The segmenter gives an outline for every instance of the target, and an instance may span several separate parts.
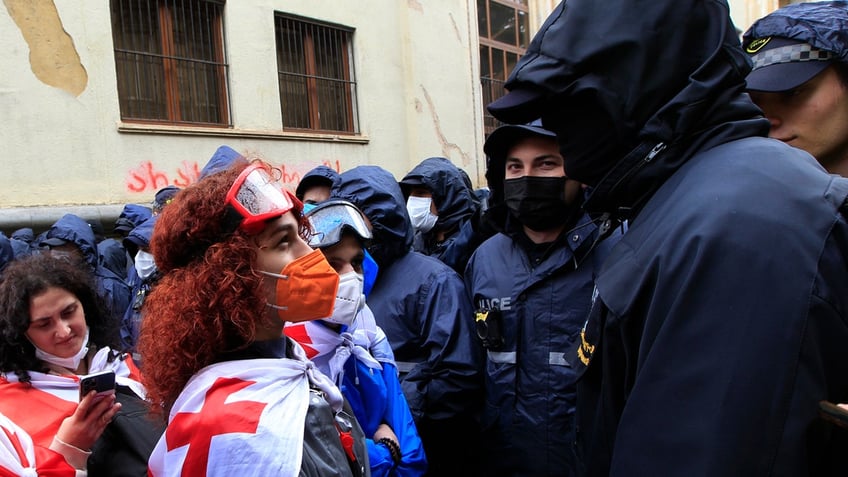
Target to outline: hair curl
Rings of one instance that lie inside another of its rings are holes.
[[[231,168],[204,178],[181,191],[159,216],[150,241],[150,248],[159,269],[164,274],[144,302],[138,348],[143,358],[143,379],[147,389],[147,397],[154,410],[169,410],[190,378],[202,368],[221,360],[222,355],[245,348],[255,341],[257,325],[263,324],[268,320],[262,284],[263,276],[253,270],[257,247],[253,238],[238,230],[231,231],[226,223],[227,207],[225,200],[227,192],[240,173],[248,164],[236,163]],[[293,211],[300,222],[302,234],[306,223],[301,212],[302,206],[298,203]]]
[[[85,263],[74,257],[60,256],[45,252],[19,258],[13,261],[4,269],[0,283],[0,373],[14,372],[22,382],[31,382],[29,371],[48,372],[43,362],[35,356],[35,347],[25,336],[30,324],[30,306],[32,298],[39,296],[50,288],[61,288],[76,296],[82,305],[86,322],[90,331],[89,342],[98,347],[109,346],[116,350],[119,346],[119,325],[106,311],[105,305],[97,292],[95,277]]]

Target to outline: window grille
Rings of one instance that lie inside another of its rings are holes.
[[[477,0],[478,26],[480,41],[480,67],[483,107],[484,131],[487,137],[496,127],[502,124],[485,109],[487,105],[503,96],[506,92],[503,86],[518,60],[525,52],[530,40],[529,33],[528,4],[527,0]]]
[[[305,130],[313,132],[347,133],[355,135],[358,131],[355,107],[356,103],[356,84],[352,56],[352,29],[318,23],[289,15],[277,14],[275,20],[277,63],[282,117],[284,130]]]
[[[121,117],[123,121],[146,122],[180,125],[231,126],[228,102],[228,66],[224,56],[223,2],[216,0],[111,0],[112,27]]]

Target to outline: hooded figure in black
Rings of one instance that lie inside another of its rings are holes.
[[[426,159],[413,168],[399,183],[407,202],[414,188],[425,188],[431,195],[430,199],[437,210],[436,218],[427,230],[416,230],[413,245],[415,250],[440,259],[459,273],[463,273],[469,257],[486,236],[477,230],[481,205],[467,174],[445,157],[432,157]]]
[[[101,264],[99,259],[95,235],[88,223],[79,216],[72,214],[65,214],[50,227],[39,244],[42,248],[50,248],[50,253],[75,255],[83,263],[87,265],[95,276],[98,294],[104,302],[110,315],[114,320],[113,324],[117,327],[130,304],[130,296],[131,290],[124,277],[119,276]]]
[[[461,279],[457,273],[441,261],[411,250],[412,231],[403,196],[397,181],[391,173],[378,166],[363,165],[343,172],[340,181],[334,185],[332,196],[348,200],[358,207],[370,221],[373,237],[369,251],[379,266],[379,273],[367,301],[377,323],[385,332],[391,345],[400,375],[401,385],[424,445],[429,467],[428,476],[473,476],[478,472],[475,447],[479,441],[475,416],[481,404],[481,349],[473,330],[473,312]]]
[[[578,448],[586,475],[684,475],[688,476],[815,475],[848,475],[846,432],[819,418],[819,400],[848,401],[848,225],[840,210],[848,194],[848,180],[827,174],[809,154],[767,137],[769,124],[743,91],[750,66],[731,21],[725,0],[567,0],[553,10],[506,83],[510,93],[488,107],[498,119],[519,123],[540,116],[545,127],[557,133],[568,176],[595,187],[584,206],[606,224],[628,218],[629,228],[612,250],[597,278],[593,308],[571,358],[578,372]]]

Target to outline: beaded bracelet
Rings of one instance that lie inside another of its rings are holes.
[[[396,465],[400,463],[401,457],[401,452],[398,444],[393,440],[388,437],[384,437],[375,442],[385,446],[390,452],[392,459]]]

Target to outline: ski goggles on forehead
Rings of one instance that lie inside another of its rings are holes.
[[[348,201],[332,199],[321,203],[307,212],[306,216],[312,229],[312,234],[309,240],[309,245],[315,248],[329,247],[339,242],[345,229],[349,229],[356,233],[363,241],[372,239],[372,234],[364,216],[356,206]]]
[[[253,234],[261,232],[264,228],[267,220],[278,217],[293,209],[299,201],[276,179],[269,172],[262,164],[255,164],[247,167],[238,177],[228,192],[225,201],[240,217],[236,219],[237,227],[246,233]]]

